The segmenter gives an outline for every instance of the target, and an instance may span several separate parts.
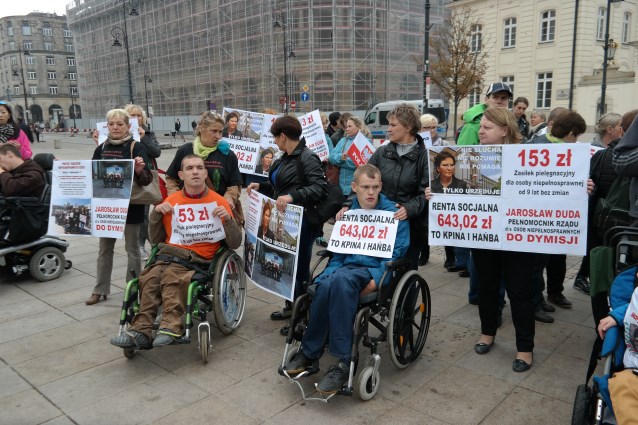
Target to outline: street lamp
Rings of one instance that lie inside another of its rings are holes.
[[[431,26],[430,25],[430,0],[425,0],[425,21],[424,44],[424,56],[423,79],[423,106],[422,113],[428,113],[429,107],[428,103],[429,91],[429,82],[430,78],[429,73],[429,34]]]
[[[150,117],[149,102],[148,98],[148,94],[147,83],[152,83],[151,77],[147,72],[147,68],[144,56],[140,54],[136,54],[137,63],[143,63],[144,69],[144,86],[146,105],[146,112],[149,119]],[[150,119],[147,123],[150,130]]]
[[[284,54],[284,85],[286,102],[284,104],[284,113],[288,114],[290,101],[290,96],[288,78],[288,57],[295,57],[294,48],[294,43],[287,40],[287,14],[280,10],[273,11],[273,28],[282,28],[284,40],[283,44]]]
[[[25,108],[24,111],[24,116],[25,124],[28,124],[28,109],[27,90],[24,73],[24,67],[22,58],[22,54],[19,55],[20,61],[20,66],[14,65],[12,68],[12,75],[14,79],[21,78],[21,82],[23,91]],[[31,56],[29,52],[25,50],[23,54],[27,56]]]
[[[600,117],[605,114],[605,108],[606,86],[608,62],[613,59],[617,45],[613,40],[609,38],[609,34],[611,7],[611,3],[618,3],[624,0],[607,0],[604,46],[603,47],[604,52],[603,63],[603,69],[601,87],[601,94],[600,103],[598,107]]]
[[[72,115],[73,123],[73,129],[75,130],[77,129],[76,122],[76,118],[77,112],[75,107],[74,98],[74,90],[72,89],[76,88],[77,90],[77,86],[73,86],[71,85],[71,81],[72,81],[69,74],[67,74],[64,78],[69,80],[69,94],[71,99],[73,116]]]
[[[134,16],[138,16],[139,14],[136,8],[139,4],[138,0],[120,0],[123,6],[124,24],[124,29],[116,26],[112,28],[111,33],[114,39],[112,47],[121,47],[122,45],[119,39],[123,39],[127,57],[127,71],[129,94],[129,103],[134,103],[134,98],[132,77],[128,36],[127,19],[127,15]],[[131,8],[128,14],[126,12],[126,6],[127,2]]]

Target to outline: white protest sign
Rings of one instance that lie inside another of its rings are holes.
[[[424,132],[417,133],[423,138],[426,148],[428,148],[432,147],[432,142],[431,135],[430,131],[424,131]]]
[[[376,149],[374,147],[366,137],[360,132],[355,136],[355,137],[349,149],[348,148],[347,154],[352,160],[358,168],[359,167],[367,163],[372,155]]]
[[[342,220],[335,222],[328,246],[329,251],[337,253],[350,254],[354,252],[361,255],[385,258],[392,258],[399,221],[394,218],[394,213],[389,211],[356,209],[345,212]]]
[[[318,155],[321,161],[328,161],[329,149],[326,140],[319,112],[320,111],[316,110],[297,118],[302,125],[302,137],[304,137],[306,141],[306,147]]]
[[[172,232],[170,240],[170,244],[183,245],[193,245],[199,243],[211,243],[218,242],[226,237],[220,217],[212,215],[218,203],[214,202],[206,204],[195,204],[175,205],[173,209],[172,220]]]
[[[98,137],[98,145],[103,144],[107,140],[108,136],[108,122],[97,122],[96,125],[99,134]],[[141,138],[139,131],[139,124],[137,119],[130,119],[130,128],[129,132],[132,134],[134,141],[140,142]]]

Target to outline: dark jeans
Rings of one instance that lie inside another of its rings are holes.
[[[478,301],[479,295],[479,287],[478,278],[472,255],[469,255],[467,263],[467,267],[470,273],[470,278],[468,296],[468,301]],[[505,304],[505,285],[502,279],[499,288],[499,310],[501,314]]]
[[[547,291],[548,295],[561,295],[565,287],[563,285],[566,273],[566,255],[562,254],[549,254],[546,267],[547,275]]]
[[[310,265],[312,257],[312,252],[314,241],[318,236],[323,226],[318,226],[310,223],[305,217],[302,221],[298,249],[298,254],[295,287],[295,298],[306,293],[307,284],[310,279]]]
[[[346,266],[336,270],[333,274],[321,280],[317,284],[316,292],[311,304],[310,321],[303,337],[302,344],[302,352],[311,359],[317,359],[322,356],[326,339],[329,339],[329,350],[331,354],[347,364],[350,360],[353,336],[353,324],[357,309],[359,293],[368,283],[372,277],[367,268],[359,266]]]
[[[469,259],[470,253],[470,248],[455,247],[455,266],[465,268],[469,267],[468,266],[467,264]]]
[[[409,225],[410,233],[410,244],[407,251],[406,255],[410,260],[410,266],[412,270],[418,270],[418,263],[424,242],[427,246],[427,240],[423,241],[422,231],[416,222],[410,221]]]
[[[515,329],[517,352],[532,352],[534,347],[535,322],[534,313],[535,313],[533,275],[543,268],[545,255],[540,254],[494,250],[472,249],[473,260],[479,282],[479,313],[481,321],[481,334],[495,336],[497,331],[499,308],[499,286],[503,280],[510,301],[512,318]]]

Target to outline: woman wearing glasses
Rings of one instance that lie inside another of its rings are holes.
[[[12,110],[8,103],[0,101],[0,144],[9,142],[14,144],[19,148],[23,160],[30,159],[32,155],[32,152],[30,146],[30,142],[27,136],[19,127],[13,117]]]
[[[203,159],[208,172],[207,185],[226,198],[233,211],[236,221],[243,224],[243,216],[239,199],[241,192],[242,182],[236,155],[230,149],[230,145],[222,139],[222,133],[225,124],[223,118],[218,114],[206,111],[201,117],[195,131],[195,140],[181,146],[178,150],[166,173],[166,181],[168,195],[181,189],[182,183],[178,175],[183,157],[193,153]]]
[[[437,118],[431,114],[424,114],[420,116],[421,127],[422,125],[421,132],[422,133],[429,131],[431,136],[432,146],[450,146],[450,143],[442,139],[437,132],[437,128],[439,123]]]

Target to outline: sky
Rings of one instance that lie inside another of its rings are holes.
[[[36,11],[53,13],[54,12],[60,15],[66,14],[66,5],[72,1],[70,0],[3,0],[2,5],[0,8],[0,17],[19,15],[26,15],[31,12]]]

